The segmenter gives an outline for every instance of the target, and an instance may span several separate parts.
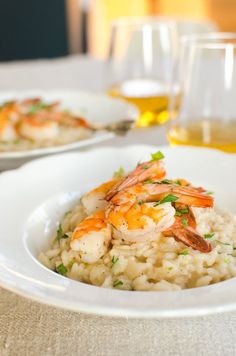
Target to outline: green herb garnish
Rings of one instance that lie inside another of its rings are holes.
[[[174,195],[168,194],[170,195],[168,195],[162,199],[158,202],[153,205],[155,206],[169,202],[174,202],[178,200],[178,197]]]
[[[113,287],[117,287],[123,285],[123,282],[119,280],[116,280],[115,282],[114,280]]]
[[[208,195],[213,195],[215,193],[212,191],[206,191],[205,194]]]
[[[175,215],[177,216],[181,216],[185,214],[188,214],[189,213],[189,209],[187,208],[180,209],[176,208],[176,212]]]
[[[146,180],[145,179],[144,184],[155,184],[155,181],[150,179]]]
[[[72,259],[70,262],[69,260],[68,267],[71,268],[73,266],[74,262]]]
[[[185,227],[188,226],[188,220],[184,218],[181,220],[182,223]]]
[[[166,268],[169,270],[167,271],[170,271],[174,268],[170,266],[171,267]]]
[[[64,215],[64,217],[68,216],[71,212],[71,210],[67,211]]]
[[[150,168],[150,166],[146,165],[141,168],[145,170],[146,170]]]
[[[68,270],[67,269],[62,262],[61,264],[56,267],[56,272],[62,275],[66,274]]]
[[[209,234],[204,234],[204,238],[209,239],[213,238],[215,234],[213,233],[207,233]]]
[[[228,246],[233,246],[229,243],[225,243],[218,240],[214,240],[217,242],[223,245]]]
[[[159,182],[162,184],[172,184],[173,182],[173,181],[166,179],[163,180]]]
[[[186,249],[178,253],[178,255],[184,255],[185,256],[189,254],[189,251]]]
[[[145,201],[142,200],[138,201],[138,205],[142,205],[144,202]]]
[[[176,180],[175,183],[176,184],[182,186],[182,184],[180,180]]]
[[[19,139],[17,139],[13,141],[14,144],[18,144],[22,141]]]
[[[116,171],[114,172],[113,177],[115,178],[119,178],[124,176],[125,171],[123,167],[124,166],[120,166],[120,168]]]
[[[117,256],[113,255],[112,258],[112,265],[114,266],[119,260],[119,258]]]
[[[65,239],[69,237],[62,229],[61,224],[60,224],[57,230],[57,233],[56,240]]]
[[[160,151],[157,151],[157,152],[151,154],[151,159],[152,157],[151,161],[156,161],[164,158],[164,154]]]
[[[28,112],[28,114],[32,114],[36,113],[40,110],[42,109],[46,109],[48,106],[48,105],[42,102],[38,102],[40,103],[33,104],[30,108]]]

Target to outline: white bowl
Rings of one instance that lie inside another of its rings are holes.
[[[0,285],[19,294],[40,302],[76,311],[107,315],[133,317],[178,317],[200,315],[236,309],[236,278],[205,287],[172,292],[135,292],[107,289],[88,285],[68,279],[49,270],[36,260],[41,249],[46,249],[49,244],[51,235],[63,215],[82,193],[111,177],[114,171],[121,165],[127,170],[134,166],[138,161],[148,159],[151,153],[159,149],[164,152],[169,177],[184,177],[197,185],[201,185],[215,192],[216,201],[218,205],[236,213],[236,192],[235,188],[236,174],[236,156],[225,154],[219,151],[184,147],[174,148],[138,145],[121,148],[104,148],[82,153],[69,153],[48,157],[31,162],[16,170],[0,174],[0,191],[1,203],[0,208],[1,224],[0,247]]]
[[[49,102],[60,100],[62,107],[82,116],[92,123],[102,123],[106,124],[122,120],[129,119],[136,120],[139,114],[138,109],[133,105],[121,100],[112,98],[104,94],[97,94],[80,91],[70,90],[54,90],[48,91],[30,90],[32,91],[16,92],[0,92],[0,105],[6,101],[36,97],[40,97]],[[76,150],[90,146],[112,138],[116,135],[110,132],[101,131],[95,133],[89,138],[79,141],[63,145],[16,152],[0,152],[0,171],[8,169],[16,168],[28,161],[34,158],[38,158],[46,155],[60,153],[60,152]]]

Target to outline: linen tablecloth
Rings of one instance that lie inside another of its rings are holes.
[[[171,355],[176,356],[189,355],[208,355],[221,356],[236,355],[236,312],[201,317],[177,319],[155,320],[127,319],[103,317],[71,312],[39,304],[31,301],[0,288],[0,356],[14,355],[23,356],[60,355],[73,355],[114,356],[125,355],[129,356],[138,355]],[[0,90],[11,90],[69,88],[97,91],[104,91],[105,64],[88,57],[74,56],[68,58],[0,64]],[[98,146],[115,146],[119,147],[127,144],[144,143],[158,145],[166,143],[164,126],[143,130],[136,130],[130,133],[124,138],[116,138]]]

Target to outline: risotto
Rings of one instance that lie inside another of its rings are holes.
[[[213,208],[213,197],[202,188],[195,188],[183,179],[173,180],[163,179],[166,173],[161,160],[163,156],[159,153],[156,158],[138,165],[132,172],[125,176],[121,169],[114,179],[101,185],[84,195],[73,209],[66,213],[55,234],[52,238],[50,249],[40,253],[39,259],[45,266],[62,275],[78,281],[102,287],[134,291],[171,291],[204,286],[222,281],[236,276],[236,217],[230,213],[219,211]]]
[[[61,110],[59,102],[47,103],[43,102],[40,98],[25,99],[27,100],[6,102],[0,106],[0,152],[21,151],[30,150],[38,148],[62,145],[76,141],[85,139],[91,136],[93,131],[89,124],[83,119],[74,115],[66,110]]]
[[[194,213],[197,220],[198,231],[211,241],[213,248],[211,252],[207,254],[186,247],[183,243],[175,241],[174,237],[165,237],[159,234],[154,241],[141,243],[125,244],[113,239],[109,251],[97,262],[92,264],[84,263],[78,254],[70,248],[70,237],[78,223],[84,219],[85,215],[83,208],[80,203],[71,211],[66,214],[57,233],[53,238],[50,249],[39,256],[40,261],[49,268],[68,277],[82,282],[104,287],[128,290],[157,291],[169,291],[204,286],[234,277],[236,273],[236,217],[227,212],[221,213],[211,209],[194,208]]]

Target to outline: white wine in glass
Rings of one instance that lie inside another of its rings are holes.
[[[168,119],[168,112],[169,90],[174,60],[176,52],[177,38],[176,28],[173,22],[167,21],[152,21],[141,19],[123,19],[115,22],[112,29],[109,55],[108,62],[110,73],[108,80],[108,92],[111,96],[124,99],[136,105],[140,111],[140,116],[137,123],[138,126],[148,126],[155,123],[160,124],[165,123]]]
[[[136,126],[148,126],[152,124],[161,124],[166,122],[169,118],[168,108],[169,100],[170,83],[172,80],[173,66],[177,56],[179,47],[178,40],[183,35],[194,33],[205,33],[215,29],[215,25],[211,22],[199,21],[195,21],[170,17],[155,17],[121,19],[114,22],[112,29],[108,61],[108,65],[110,70],[108,78],[108,93],[113,96],[124,99],[136,105],[140,111],[140,116]],[[175,92],[177,98],[178,96],[178,88],[175,84]]]
[[[236,34],[216,33],[212,34],[197,36],[188,36],[182,39],[181,54],[181,58],[179,70],[180,82],[180,94],[177,98],[174,93],[170,99],[170,115],[172,119],[168,133],[168,140],[173,145],[190,145],[207,147],[219,149],[228,152],[236,152],[236,102],[235,98],[236,90]]]

